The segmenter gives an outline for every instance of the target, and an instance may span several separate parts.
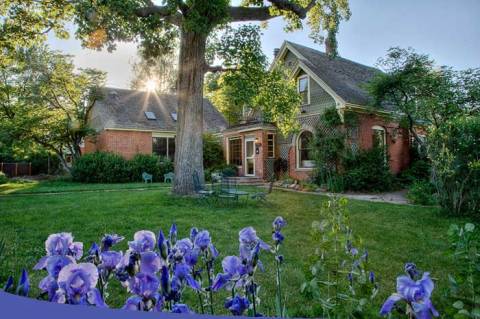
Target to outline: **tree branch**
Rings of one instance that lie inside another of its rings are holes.
[[[300,5],[287,0],[268,0],[273,6],[255,7],[230,7],[229,9],[231,18],[233,22],[246,21],[265,21],[276,17],[275,15],[271,15],[270,10],[273,7],[278,9],[292,12],[297,15],[300,19],[304,19],[309,11],[313,8],[316,3],[316,0],[311,0],[307,6],[305,7],[300,6]]]
[[[153,15],[157,15],[164,18],[168,22],[174,24],[178,26],[181,24],[182,16],[179,12],[175,12],[170,8],[166,6],[159,6],[151,4],[151,6],[139,8],[134,11],[137,17],[145,18]]]
[[[209,72],[216,73],[221,72],[234,71],[238,70],[237,68],[233,67],[227,67],[227,68],[222,66],[218,66],[206,65],[205,68],[205,72]]]

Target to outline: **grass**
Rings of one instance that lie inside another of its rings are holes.
[[[0,185],[0,195],[17,194],[47,193],[68,192],[91,191],[116,190],[129,189],[137,189],[166,187],[170,185],[162,183],[140,183],[106,184],[83,184],[60,179],[60,180],[37,181],[27,180],[23,180],[15,181]]]
[[[0,259],[0,284],[5,282],[9,274],[18,275],[22,267],[28,267],[34,288],[45,274],[32,271],[32,267],[44,253],[44,241],[49,234],[63,231],[72,232],[76,240],[84,242],[86,250],[105,233],[118,233],[131,240],[135,231],[143,229],[168,231],[172,222],[177,222],[180,238],[187,237],[192,226],[209,230],[221,254],[221,258],[238,253],[238,231],[244,227],[253,225],[263,240],[270,240],[272,219],[281,214],[289,223],[284,232],[286,238],[283,250],[286,259],[283,274],[284,294],[289,315],[293,317],[317,316],[318,303],[301,295],[299,291],[308,269],[308,256],[314,252],[315,246],[309,234],[312,221],[322,219],[319,207],[326,198],[320,196],[276,191],[269,196],[270,204],[266,205],[255,203],[230,207],[209,207],[189,198],[178,198],[170,195],[168,188],[158,188],[135,192],[119,190],[132,184],[120,185],[107,185],[119,189],[114,192],[84,192],[43,195],[6,196],[0,197],[0,236],[6,240],[6,255],[3,265]],[[446,234],[449,224],[464,221],[439,215],[436,208],[366,202],[353,200],[349,202],[350,218],[354,233],[362,237],[370,255],[371,264],[377,275],[381,291],[374,301],[375,309],[379,309],[382,302],[394,289],[396,276],[402,273],[404,262],[414,261],[420,269],[430,271],[437,284],[433,299],[436,305],[446,303],[440,297],[446,286],[448,273],[454,273],[455,267],[452,260],[445,252],[448,248]],[[261,311],[266,315],[274,315],[274,271],[272,258],[264,253],[263,260],[267,271],[258,276],[261,286]],[[15,191],[15,193],[37,190],[72,189],[102,189],[102,185],[65,185],[42,183],[33,187]],[[121,306],[127,295],[115,282],[111,287],[110,304],[116,307]],[[217,311],[222,312],[221,302],[217,296]],[[126,241],[120,244],[119,249],[127,249]]]

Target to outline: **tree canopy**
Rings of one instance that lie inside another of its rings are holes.
[[[386,72],[380,73],[366,87],[373,98],[375,106],[383,105],[391,107],[402,117],[419,144],[424,144],[423,140],[419,139],[416,128],[432,126],[438,127],[448,119],[462,113],[470,114],[480,112],[480,69],[471,69],[460,71],[456,71],[449,67],[444,66],[440,67],[436,66],[435,61],[427,55],[418,53],[411,49],[391,48],[385,58],[379,60],[379,66]]]
[[[4,143],[22,143],[31,142],[41,146],[55,153],[64,161],[64,154],[71,154],[74,158],[80,156],[80,145],[85,137],[94,133],[90,128],[88,122],[88,115],[95,102],[101,97],[100,87],[105,79],[105,74],[99,71],[91,69],[83,69],[76,71],[71,57],[52,50],[45,46],[34,46],[29,48],[16,50],[13,61],[7,66],[0,66],[0,129]]]

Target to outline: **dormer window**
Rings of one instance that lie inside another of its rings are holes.
[[[301,105],[306,105],[310,104],[310,100],[309,83],[309,78],[307,75],[303,75],[298,78],[297,83],[297,88],[302,100]]]
[[[156,120],[156,116],[155,113],[147,111],[145,112],[144,112],[147,119],[150,120]]]

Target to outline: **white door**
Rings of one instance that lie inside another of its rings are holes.
[[[255,176],[255,139],[254,137],[248,138],[249,137],[245,138],[245,153],[244,151],[245,157],[245,176]]]

